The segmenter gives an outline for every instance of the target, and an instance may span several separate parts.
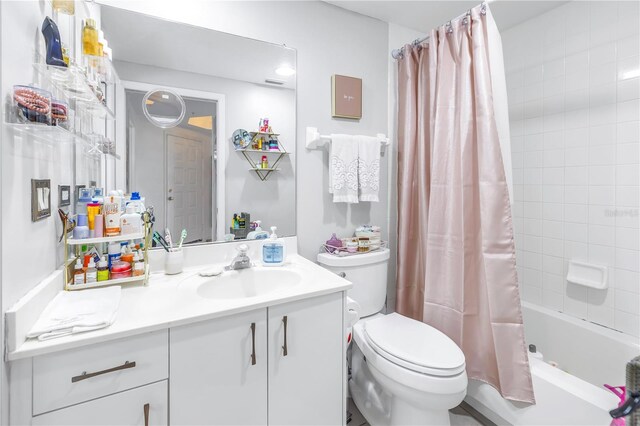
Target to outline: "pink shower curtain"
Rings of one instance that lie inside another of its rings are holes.
[[[405,46],[403,57],[398,60],[398,123],[399,162],[398,181],[398,237],[397,312],[424,322],[442,331],[455,341],[465,353],[468,377],[489,383],[507,399],[535,403],[525,343],[516,268],[511,212],[494,107],[489,51],[500,47],[491,44],[488,32],[496,26],[487,7],[478,5],[467,17],[431,31],[429,41],[421,46]]]

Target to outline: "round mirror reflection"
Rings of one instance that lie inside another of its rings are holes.
[[[142,108],[147,119],[155,125],[161,128],[171,128],[177,126],[184,119],[186,107],[184,101],[180,95],[169,89],[158,88],[151,90],[145,94],[142,103]]]

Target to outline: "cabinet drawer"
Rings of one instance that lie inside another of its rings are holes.
[[[36,415],[168,378],[168,330],[163,330],[125,339],[93,345],[72,350],[36,357],[33,361],[33,415]]]
[[[32,421],[32,426],[75,425],[106,425],[149,426],[166,425],[168,421],[168,391],[167,380],[94,400],[34,417]]]

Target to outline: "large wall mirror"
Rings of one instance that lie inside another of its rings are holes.
[[[121,82],[116,101],[116,141],[121,158],[113,169],[115,185],[129,192],[139,192],[147,206],[154,206],[157,230],[169,229],[174,236],[186,229],[189,244],[265,237],[265,233],[255,231],[258,224],[264,232],[276,225],[278,236],[295,236],[296,80],[296,51],[286,47],[165,20],[108,6],[102,6],[101,23],[113,52],[113,62]],[[244,138],[233,137],[243,133]]]

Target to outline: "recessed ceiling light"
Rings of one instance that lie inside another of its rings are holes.
[[[291,76],[295,74],[297,72],[293,68],[287,65],[282,65],[275,70],[276,74],[283,76]]]

